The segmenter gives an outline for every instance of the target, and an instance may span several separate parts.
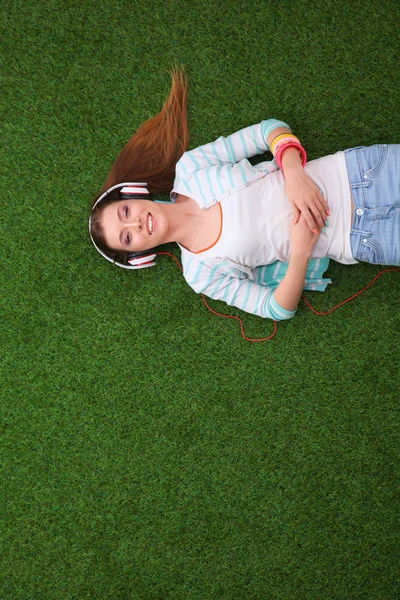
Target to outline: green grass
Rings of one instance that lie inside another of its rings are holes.
[[[304,143],[311,159],[356,145],[399,142],[399,3],[394,0],[281,1],[129,0],[3,0],[0,9],[1,61],[1,157],[2,296],[0,600],[165,600],[169,599],[394,600],[400,597],[399,273],[388,273],[360,298],[327,317],[315,317],[302,303],[294,320],[280,324],[277,335],[269,342],[254,345],[241,339],[238,323],[211,316],[168,257],[159,258],[158,267],[131,274],[104,262],[91,246],[87,230],[88,204],[101,186],[116,155],[139,124],[158,110],[169,89],[168,69],[175,63],[185,65],[190,79],[191,148],[271,116],[288,121]],[[353,267],[330,264],[334,284],[324,295],[307,294],[319,311],[330,308],[368,283],[380,268],[364,264]],[[271,334],[274,324],[242,313],[247,335],[257,337]],[[220,303],[210,302],[217,311],[241,315]]]

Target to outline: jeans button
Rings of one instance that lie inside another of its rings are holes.
[[[362,216],[364,214],[364,210],[360,208],[358,208],[357,210],[356,208],[356,213],[358,216]]]

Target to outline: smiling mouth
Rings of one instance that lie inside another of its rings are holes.
[[[154,224],[152,215],[149,212],[147,219],[147,228],[150,236],[152,234],[154,230]]]

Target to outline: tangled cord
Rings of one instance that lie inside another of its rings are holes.
[[[362,289],[353,295],[327,311],[323,312],[316,311],[303,294],[302,299],[310,310],[316,315],[321,316],[325,316],[333,312],[342,306],[348,303],[356,298],[372,286],[382,274],[389,272],[400,271],[400,268],[393,267],[380,271],[373,279],[373,280]],[[274,331],[270,336],[263,338],[250,338],[245,334],[243,322],[241,318],[233,315],[228,315],[220,313],[211,308],[208,303],[204,294],[201,294],[204,303],[210,312],[218,316],[229,319],[234,319],[239,321],[241,330],[242,337],[246,340],[252,342],[263,342],[272,339],[276,334],[278,330],[278,326],[277,321],[274,321]],[[168,252],[158,252],[158,255],[168,255],[175,261],[179,268],[183,271],[182,266],[174,255]]]

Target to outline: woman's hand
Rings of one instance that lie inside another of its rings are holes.
[[[320,232],[330,214],[328,205],[320,189],[302,167],[299,154],[296,148],[289,148],[282,154],[282,163],[284,170],[284,174],[286,185],[286,191],[294,213],[294,222],[297,223],[301,213],[308,224],[311,231]]]
[[[311,231],[302,213],[297,222],[292,221],[290,228],[290,236],[292,244],[292,255],[300,256],[299,255],[307,257],[309,259],[311,256],[314,246],[319,238],[320,232],[314,233]]]
[[[286,192],[294,213],[294,223],[298,222],[301,214],[304,218],[310,230],[314,232],[320,232],[330,214],[328,205],[323,196],[322,192],[308,174],[302,168],[294,170],[285,170]]]

